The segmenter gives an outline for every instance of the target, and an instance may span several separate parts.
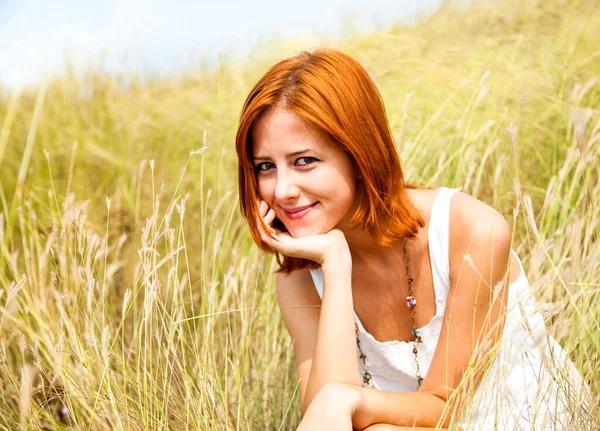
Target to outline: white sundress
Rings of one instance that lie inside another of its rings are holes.
[[[561,347],[547,332],[521,263],[519,257],[520,275],[509,287],[506,322],[499,351],[490,370],[481,382],[470,403],[468,411],[460,425],[465,430],[532,430],[592,429],[585,416],[590,405],[581,402],[582,397],[589,404],[590,394],[589,389],[578,372]],[[432,207],[428,231],[429,249],[435,294],[436,314],[428,324],[418,330],[424,342],[419,346],[421,375],[426,376],[438,342],[450,286],[449,271],[449,212],[451,199],[456,189],[440,188]],[[354,313],[361,349],[365,354],[374,387],[382,391],[413,392],[418,389],[412,343],[397,340],[380,342],[365,330],[358,316]],[[323,275],[320,269],[310,270],[319,297],[323,297]],[[364,368],[357,349],[357,360],[362,375]],[[582,405],[586,408],[572,409],[571,405]]]

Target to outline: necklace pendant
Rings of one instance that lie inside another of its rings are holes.
[[[413,309],[415,308],[417,304],[416,300],[414,296],[407,296],[406,299],[407,307],[412,310]]]

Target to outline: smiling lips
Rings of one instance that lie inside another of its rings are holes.
[[[310,210],[318,203],[315,203],[310,205],[288,209],[284,209],[285,214],[288,219],[293,220],[298,220],[302,218],[307,214],[311,211]]]

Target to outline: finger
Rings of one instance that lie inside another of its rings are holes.
[[[272,227],[266,224],[264,228],[262,224],[259,219],[258,226],[259,234],[263,242],[269,246],[275,248],[275,244],[279,242],[278,240],[276,231]]]
[[[268,211],[268,204],[264,201],[259,199],[258,210],[260,217],[264,217],[265,215]]]
[[[268,205],[262,200],[260,205],[264,208],[265,206],[268,210],[265,214],[261,214],[261,216],[257,218],[256,222],[259,232],[259,234],[263,242],[270,246],[273,246],[273,242],[277,240],[277,234],[271,225],[270,225],[275,218],[275,214],[274,210],[268,209]]]
[[[269,210],[263,219],[267,225],[269,225],[274,221],[275,217],[276,217],[275,212],[273,209],[269,209]]]
[[[256,202],[258,211],[258,215],[261,217],[264,217],[267,209],[269,206],[268,207],[267,203],[260,198],[256,198]],[[265,208],[265,204],[266,206],[267,208]]]

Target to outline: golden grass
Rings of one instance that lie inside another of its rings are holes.
[[[250,87],[276,60],[311,47],[296,42],[269,46],[237,64],[221,62],[215,70],[195,70],[177,78],[145,82],[91,71],[80,77],[72,72],[20,94],[8,93],[0,103],[0,429],[108,429],[292,429],[301,419],[292,347],[278,314],[273,285],[274,261],[253,247],[237,207],[237,169],[233,144],[238,112]],[[458,187],[499,209],[513,225],[514,248],[521,257],[549,330],[575,362],[596,395],[600,390],[600,162],[600,12],[594,0],[480,2],[465,10],[449,4],[425,22],[364,36],[349,36],[337,46],[357,58],[371,73],[384,97],[392,129],[410,180],[426,185]],[[596,401],[594,425],[600,428]]]

